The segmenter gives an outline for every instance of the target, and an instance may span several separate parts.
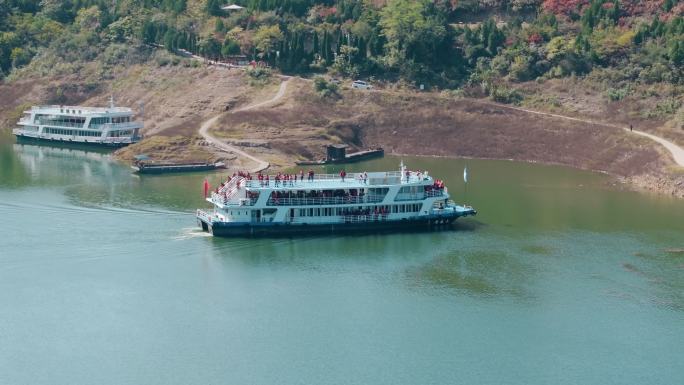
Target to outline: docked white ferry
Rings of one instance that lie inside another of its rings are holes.
[[[118,147],[134,143],[140,140],[139,132],[142,127],[142,123],[134,121],[133,113],[130,108],[116,107],[111,100],[109,108],[96,107],[66,106],[57,105],[45,106],[35,106],[24,112],[13,132],[18,139],[70,143],[93,144]]]
[[[316,175],[311,171],[306,175],[251,175],[242,173],[234,176],[214,190],[206,200],[214,206],[211,211],[197,210],[198,225],[204,230],[218,236],[230,236],[311,232],[331,232],[351,230],[371,231],[377,229],[411,228],[416,229],[449,225],[458,218],[477,214],[472,207],[454,203],[442,181],[433,179],[426,171],[409,171],[402,165],[400,171],[360,173],[334,175],[330,174]]]

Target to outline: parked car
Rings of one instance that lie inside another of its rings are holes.
[[[372,89],[372,86],[368,83],[364,81],[358,80],[357,80],[353,82],[351,87],[354,89]]]
[[[340,80],[337,78],[332,78],[328,81],[333,84],[338,85],[340,84]]]

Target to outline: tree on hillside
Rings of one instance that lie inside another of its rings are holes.
[[[589,3],[589,0],[544,0],[542,6],[544,10],[553,14],[560,15],[564,15],[568,16],[573,14],[578,15],[580,14],[582,7]]]
[[[81,30],[88,30],[95,31],[99,30],[101,26],[101,22],[102,14],[99,8],[94,6],[87,8],[83,8],[79,10],[76,18],[75,23],[79,28]]]
[[[64,1],[60,0],[41,0],[40,4],[41,14],[53,20],[63,23],[69,23],[73,20],[74,16],[73,9],[71,1],[67,0]]]
[[[234,40],[230,38],[226,38],[221,48],[221,54],[224,58],[225,57],[233,55],[239,55],[241,52],[239,44]]]
[[[163,5],[165,9],[167,9],[171,11],[175,14],[179,14],[185,11],[187,7],[187,0],[164,0]]]
[[[220,0],[207,0],[206,3],[205,9],[208,14],[214,16],[223,16],[223,11],[221,8],[221,4],[222,4]]]
[[[437,74],[447,70],[452,70],[457,56],[453,50],[453,37],[450,31],[445,15],[428,0],[390,0],[385,8],[381,10],[379,24],[382,29],[382,34],[386,38],[384,62],[388,67],[397,69],[402,76],[408,79],[423,82],[432,82]]]
[[[671,43],[668,53],[669,58],[672,63],[678,66],[684,64],[684,41],[678,40],[680,41],[676,40]]]
[[[255,48],[260,52],[260,56],[268,59],[272,59],[272,55],[281,40],[283,40],[283,34],[278,25],[274,25],[270,26],[262,26],[255,32],[254,39]]]
[[[0,0],[0,30],[5,30],[6,26],[7,19],[10,14],[11,9],[9,5],[6,1],[2,0]]]
[[[219,57],[221,53],[221,46],[212,36],[208,36],[202,38],[199,43],[199,49],[200,55],[206,57],[210,58],[215,59]]]

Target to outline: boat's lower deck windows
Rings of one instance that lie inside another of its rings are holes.
[[[100,137],[102,133],[95,131],[77,130],[57,128],[45,128],[44,131],[47,134],[74,136]]]
[[[231,210],[227,212],[229,214],[227,215],[236,216],[245,215],[249,215],[249,211],[247,210],[244,211],[240,210]]]
[[[111,137],[122,137],[129,136],[133,133],[132,132],[131,130],[121,130],[117,131],[114,131],[110,132],[108,136]]]
[[[419,212],[421,208],[421,204],[400,204],[398,205],[392,205],[391,210],[392,213],[400,213],[415,212]]]
[[[292,217],[296,216],[301,217],[317,217],[336,216],[359,215],[379,214],[402,213],[412,213],[419,212],[422,206],[421,204],[400,204],[396,205],[380,205],[364,206],[342,207],[303,208],[299,209],[290,209],[289,214]]]

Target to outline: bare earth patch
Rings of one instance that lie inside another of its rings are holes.
[[[381,145],[388,153],[401,154],[506,159],[558,164],[606,172],[647,189],[661,191],[684,197],[684,177],[674,170],[674,162],[666,151],[647,139],[628,135],[621,129],[531,114],[476,100],[449,98],[434,94],[410,94],[386,91],[344,91],[341,100],[322,99],[312,92],[310,84],[297,80],[293,85],[287,102],[274,108],[239,112],[224,115],[214,131],[217,137],[249,148],[252,152],[271,159],[276,166],[291,166],[294,160],[323,157],[323,146],[331,142],[343,142],[359,148]]]
[[[222,114],[211,134],[269,163],[275,168],[292,166],[296,160],[317,159],[324,157],[324,145],[331,143],[346,143],[357,149],[381,146],[389,153],[400,154],[507,159],[558,164],[610,173],[621,180],[655,191],[684,197],[684,175],[665,150],[648,139],[624,133],[620,129],[532,114],[473,99],[457,99],[439,94],[386,91],[343,90],[339,99],[324,99],[315,94],[310,82],[292,78],[283,99],[253,110],[238,111],[239,107],[270,99],[278,89],[279,78],[274,77],[272,83],[259,88],[250,87],[241,71],[208,67],[192,68],[134,65],[114,80],[95,88],[75,78],[52,80],[19,81],[0,85],[1,123],[10,128],[24,106],[49,102],[58,97],[66,104],[106,105],[111,94],[115,95],[118,104],[138,109],[142,101],[145,106],[145,141],[118,151],[116,157],[130,162],[136,154],[147,154],[156,159],[168,161],[204,161],[227,160],[230,166],[243,167],[243,162],[233,154],[219,151],[196,136],[201,123],[214,116]],[[634,122],[636,128],[661,135],[680,145],[684,144],[684,137],[675,129],[662,127],[662,121],[637,118],[621,120],[620,116],[635,116],[634,109],[654,107],[628,102],[607,105],[594,93],[551,80],[547,85],[529,84],[529,92],[541,91],[536,87],[548,86],[532,108],[570,115],[615,123]]]

